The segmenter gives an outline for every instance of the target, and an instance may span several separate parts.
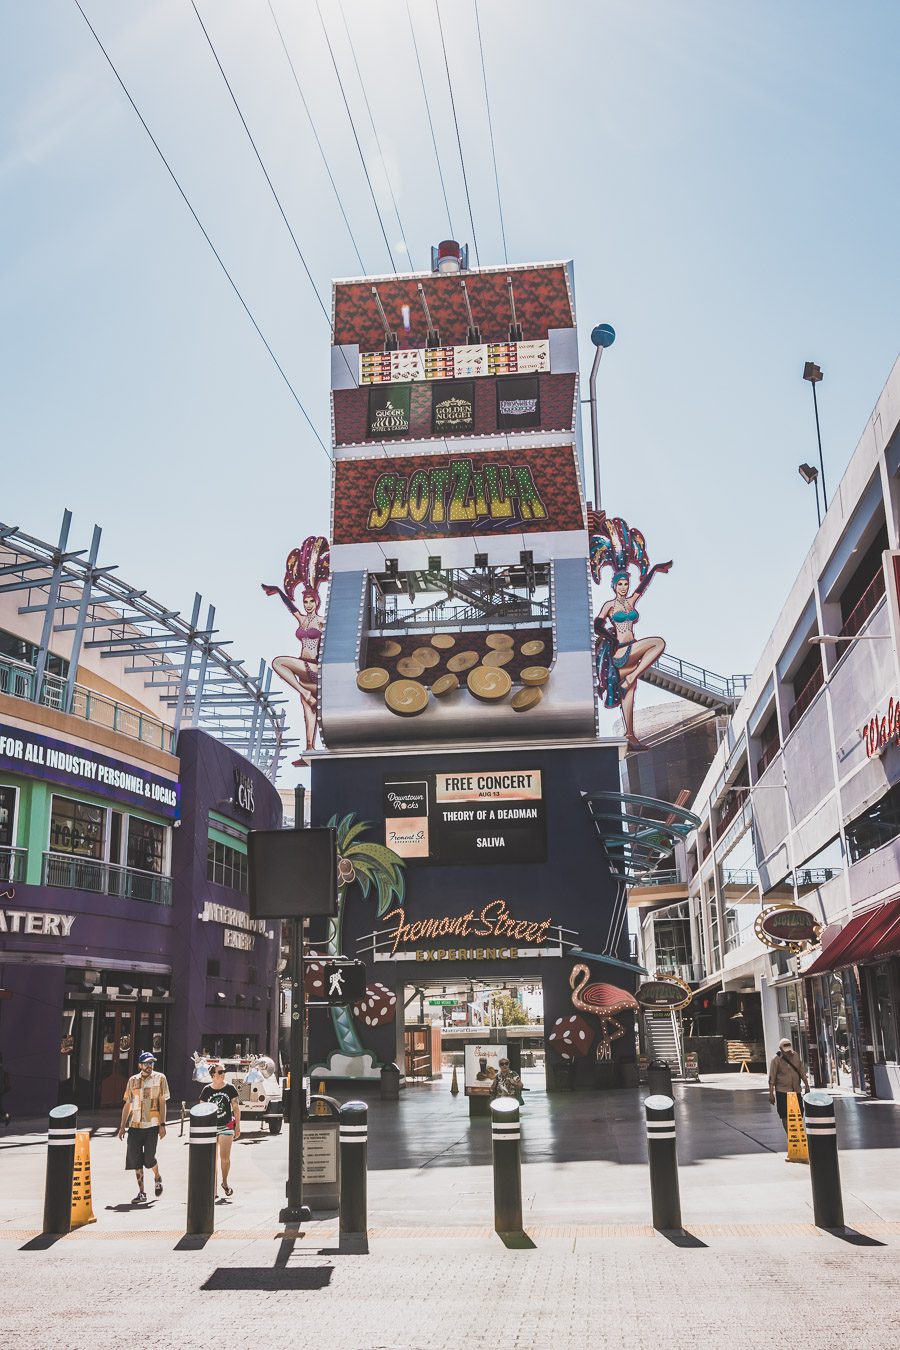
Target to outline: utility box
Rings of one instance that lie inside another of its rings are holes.
[[[321,1096],[315,1099],[315,1107],[328,1106],[332,1114],[311,1116],[303,1124],[303,1157],[302,1182],[304,1202],[315,1212],[338,1210],[340,1201],[340,1163],[338,1102]]]

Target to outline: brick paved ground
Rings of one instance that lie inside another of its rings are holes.
[[[490,1146],[485,1122],[469,1122],[464,1098],[450,1098],[446,1083],[408,1093],[400,1105],[373,1102],[370,1116],[369,1255],[339,1253],[335,1217],[321,1216],[292,1244],[278,1237],[287,1140],[247,1135],[235,1149],[234,1201],[218,1205],[216,1234],[201,1250],[177,1250],[185,1217],[186,1141],[171,1133],[160,1154],[166,1186],[162,1199],[139,1211],[127,1205],[135,1184],[124,1172],[123,1147],[102,1123],[91,1143],[97,1223],[42,1251],[33,1247],[41,1210],[45,1149],[41,1136],[19,1131],[0,1139],[0,1278],[4,1291],[0,1346],[121,1346],[135,1339],[160,1347],[229,1346],[317,1346],[327,1350],[415,1350],[419,1347],[679,1347],[702,1336],[710,1345],[769,1346],[791,1336],[811,1347],[896,1345],[900,1339],[900,1112],[887,1104],[838,1102],[846,1219],[871,1245],[857,1245],[813,1228],[808,1169],[783,1162],[783,1137],[759,1080],[738,1085],[731,1079],[677,1090],[683,1217],[696,1245],[679,1246],[652,1232],[639,1096],[623,1092],[551,1098],[530,1094],[523,1124],[526,1224],[533,1248],[508,1251],[492,1230]]]

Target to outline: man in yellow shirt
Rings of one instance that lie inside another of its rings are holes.
[[[158,1198],[164,1189],[156,1158],[157,1142],[166,1135],[166,1104],[171,1094],[164,1074],[155,1072],[155,1056],[147,1050],[138,1057],[139,1072],[129,1078],[124,1095],[124,1104],[118,1135],[120,1139],[125,1138],[127,1128],[126,1170],[135,1170],[139,1190],[132,1203],[137,1204],[146,1203],[147,1197],[144,1188],[144,1167],[152,1167],[155,1178],[155,1194]]]

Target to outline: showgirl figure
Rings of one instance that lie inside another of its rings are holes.
[[[638,679],[665,652],[665,640],[658,636],[637,638],[634,629],[639,617],[636,605],[657,573],[667,573],[673,565],[670,561],[651,567],[643,534],[620,518],[608,518],[604,512],[590,512],[588,516],[591,574],[595,583],[599,585],[604,568],[611,568],[614,597],[603,605],[593,623],[597,639],[595,658],[599,693],[606,708],[621,706],[629,748],[637,751],[646,748],[634,732],[634,695]],[[630,569],[633,565],[639,572],[639,582],[632,591]]]
[[[310,536],[298,548],[291,551],[287,558],[283,588],[263,583],[262,588],[269,597],[278,594],[298,624],[296,636],[300,643],[300,651],[298,656],[277,656],[272,663],[272,669],[300,696],[304,719],[307,751],[313,749],[317,732],[318,686],[323,625],[321,588],[330,578],[330,551],[328,542],[324,537]],[[295,604],[295,593],[302,583],[302,610]]]

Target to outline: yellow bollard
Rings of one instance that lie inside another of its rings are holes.
[[[803,1121],[803,1117],[797,1093],[793,1092],[788,1094],[787,1117],[787,1135],[788,1147],[787,1160],[791,1162],[808,1163],[809,1159],[807,1138]]]
[[[457,1066],[454,1064],[450,1089],[451,1095],[458,1095],[459,1091],[459,1088],[457,1072]]]
[[[330,1113],[328,1104],[324,1102],[316,1102],[311,1113],[316,1116],[328,1116]],[[326,1085],[324,1080],[320,1080],[318,1091],[318,1096],[324,1096],[326,1092]]]
[[[92,1207],[90,1147],[90,1132],[85,1130],[76,1132],[73,1172],[71,1210],[71,1229],[96,1222]]]

